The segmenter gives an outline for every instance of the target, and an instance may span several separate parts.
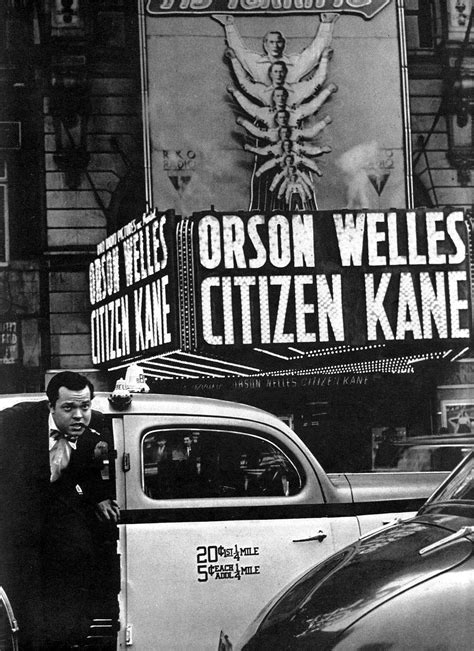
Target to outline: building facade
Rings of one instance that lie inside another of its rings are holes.
[[[2,349],[0,380],[2,392],[42,390],[46,375],[59,369],[81,369],[92,375],[97,385],[108,389],[118,373],[109,374],[92,363],[88,269],[100,242],[147,211],[150,168],[163,152],[154,147],[147,153],[147,128],[159,141],[161,125],[144,115],[148,94],[154,92],[159,106],[162,92],[144,83],[142,4],[118,0],[33,2],[12,0],[4,4],[1,25],[3,36],[0,57],[1,117],[0,182],[2,215],[0,265]],[[316,373],[305,384],[291,376],[252,380],[180,379],[158,383],[157,390],[200,393],[255,403],[287,419],[310,445],[316,439],[327,466],[332,468],[334,457],[362,455],[363,460],[353,467],[370,466],[373,434],[386,427],[399,427],[409,435],[437,431],[457,405],[469,404],[474,370],[467,347],[457,359],[426,363],[410,379],[353,371],[321,377]],[[472,215],[473,177],[472,106],[473,44],[471,3],[421,1],[391,2],[406,36],[407,50],[400,55],[400,79],[407,78],[409,93],[404,109],[410,116],[405,122],[409,176],[410,207],[463,209]],[[156,17],[157,35],[167,32],[166,18]],[[185,183],[181,170],[172,183]],[[363,32],[370,36],[370,21],[365,22]]]

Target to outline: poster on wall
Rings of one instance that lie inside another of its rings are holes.
[[[19,343],[20,339],[19,326],[18,322],[13,320],[9,321],[4,321],[0,322],[0,365],[9,365],[18,363],[20,359],[20,350]]]
[[[474,406],[473,401],[463,403],[456,401],[447,401],[442,403],[443,426],[447,431],[447,433],[459,435],[470,435],[474,433]]]
[[[144,6],[143,61],[147,147],[150,164],[151,201],[160,208],[172,208],[184,216],[198,210],[328,210],[344,208],[386,209],[407,207],[402,80],[396,2],[250,2],[246,0],[179,2],[172,0],[151,0]]]

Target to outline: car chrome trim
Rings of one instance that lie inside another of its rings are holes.
[[[120,524],[164,523],[177,522],[197,522],[235,520],[254,520],[287,519],[328,517],[354,517],[372,514],[408,511],[417,511],[424,500],[392,500],[392,501],[357,503],[315,504],[267,505],[245,506],[205,507],[173,508],[170,502],[169,508],[160,507],[153,509],[128,509],[122,510]]]
[[[464,537],[474,534],[474,526],[466,526],[438,541],[420,549],[419,552],[420,555],[426,555],[451,543],[452,542]]]

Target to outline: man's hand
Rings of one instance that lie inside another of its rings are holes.
[[[324,58],[331,59],[333,54],[333,48],[329,47],[326,47],[322,52],[321,58]]]
[[[100,520],[118,522],[120,515],[120,511],[116,500],[108,499],[99,502],[96,506],[96,512]]]
[[[234,18],[232,15],[226,14],[212,14],[211,17],[225,27],[227,25],[235,24],[234,23]]]
[[[106,441],[99,441],[96,445],[94,449],[94,458],[97,459],[103,459],[101,460],[107,459],[108,455],[108,445]]]
[[[339,14],[337,13],[324,13],[320,14],[321,22],[326,23],[334,23],[339,18]]]

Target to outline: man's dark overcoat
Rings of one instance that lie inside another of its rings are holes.
[[[64,636],[73,636],[87,602],[87,587],[93,565],[94,542],[91,532],[95,503],[112,496],[109,482],[103,481],[101,473],[102,462],[94,454],[94,450],[101,437],[95,430],[101,431],[104,416],[93,411],[90,425],[78,440],[76,450],[72,451],[69,465],[58,482],[50,483],[50,472],[48,442],[48,400],[39,402],[23,402],[0,413],[0,492],[2,505],[0,515],[0,583],[7,591],[18,619],[25,648],[46,648],[52,629],[59,626]]]

